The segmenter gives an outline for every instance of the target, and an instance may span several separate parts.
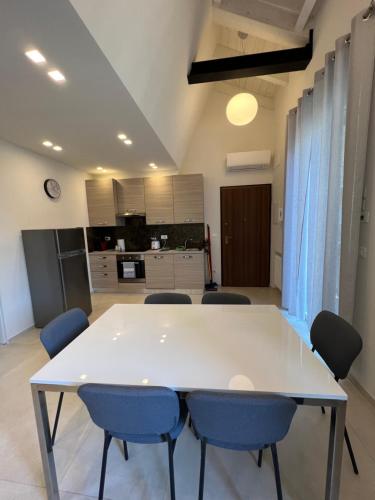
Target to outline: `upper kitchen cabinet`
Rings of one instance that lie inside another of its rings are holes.
[[[86,191],[88,210],[89,222],[90,226],[116,226],[116,220],[117,206],[116,181],[113,179],[99,179],[97,180],[86,180]]]
[[[156,176],[154,177],[148,177],[144,179],[145,195],[146,219],[147,224],[174,224],[173,205],[173,185],[172,176]]]
[[[202,174],[193,174],[191,175],[179,175],[173,176],[173,188],[174,210],[174,221],[176,224],[187,223],[204,223],[204,203],[203,180]]]
[[[145,197],[144,178],[130,178],[117,181],[117,191],[118,213],[122,214],[130,215],[145,214]]]

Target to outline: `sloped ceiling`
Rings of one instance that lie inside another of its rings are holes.
[[[132,175],[144,175],[150,172],[149,162],[156,162],[166,171],[175,171],[176,167],[174,161],[146,119],[71,5],[68,0],[8,0],[0,3],[0,137],[36,152],[92,173],[96,173],[96,166],[100,165],[106,168],[109,175],[117,176]],[[24,52],[33,48],[39,49],[47,59],[47,63],[41,66],[33,64],[25,57]],[[66,83],[58,85],[51,81],[47,75],[47,69],[59,68],[66,75]],[[45,148],[41,143],[47,139],[62,146],[64,151],[58,152]],[[133,141],[132,147],[126,147],[117,137],[118,132],[125,132]]]
[[[211,0],[172,1],[168,0],[113,0],[109,3],[102,0],[70,0],[72,4],[151,126],[178,167],[184,156],[192,131],[201,112],[209,85],[189,86],[187,80],[187,73],[193,60],[210,58],[214,51],[216,40],[211,18]]]

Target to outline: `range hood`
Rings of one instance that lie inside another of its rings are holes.
[[[119,213],[118,212],[117,217],[134,217],[132,216],[139,217],[145,217],[146,214],[144,212],[126,211],[127,212]]]

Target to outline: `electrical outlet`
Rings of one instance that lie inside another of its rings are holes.
[[[361,222],[368,223],[369,223],[370,213],[369,211],[363,211],[361,214]]]
[[[168,239],[168,235],[162,235],[160,236],[161,240],[167,240]]]
[[[361,258],[366,259],[367,257],[367,248],[362,246],[361,248],[360,246],[359,253]]]

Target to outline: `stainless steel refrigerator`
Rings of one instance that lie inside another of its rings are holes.
[[[63,312],[75,307],[82,308],[88,316],[92,310],[83,227],[68,229],[22,230],[22,236],[34,317],[36,327],[42,328],[50,321]]]

